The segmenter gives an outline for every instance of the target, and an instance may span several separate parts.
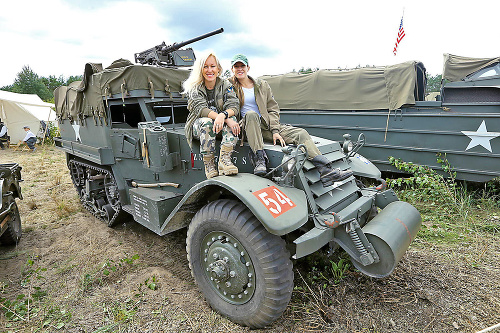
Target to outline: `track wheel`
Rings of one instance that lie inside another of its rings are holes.
[[[4,245],[10,245],[17,244],[21,237],[22,232],[21,227],[21,220],[18,209],[17,205],[14,198],[10,197],[7,201],[7,206],[13,203],[9,212],[5,217],[1,219],[0,223],[7,223],[7,230],[0,237],[0,242]]]
[[[286,249],[284,240],[278,236],[270,234],[250,211],[241,202],[230,200],[217,200],[206,205],[194,216],[188,230],[187,239],[187,255],[192,274],[199,288],[212,308],[236,323],[254,328],[261,328],[271,323],[283,313],[290,300],[293,287],[293,272],[289,254]]]
[[[107,204],[101,207],[104,213],[104,215],[103,217],[107,225],[110,227],[114,225],[113,217],[115,213],[115,211],[111,205],[109,204]]]

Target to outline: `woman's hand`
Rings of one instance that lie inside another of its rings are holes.
[[[223,113],[219,113],[214,120],[213,130],[216,134],[220,132],[223,128],[224,124],[225,116]]]
[[[282,147],[285,147],[286,145],[285,140],[281,137],[279,133],[274,133],[273,136],[273,144],[276,145],[276,142],[278,139]]]
[[[235,136],[239,136],[240,132],[240,128],[239,123],[230,118],[229,118],[225,120],[225,122]]]

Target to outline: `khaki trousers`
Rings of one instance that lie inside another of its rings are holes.
[[[265,121],[257,112],[252,111],[248,111],[240,123],[243,129],[250,147],[254,153],[258,150],[263,150],[264,141],[272,143],[273,141],[273,135]],[[279,132],[280,136],[284,139],[286,144],[293,144],[295,145],[304,144],[307,150],[309,160],[321,154],[306,130],[288,125],[280,124]]]

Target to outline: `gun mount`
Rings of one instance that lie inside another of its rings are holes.
[[[192,66],[196,58],[192,49],[190,48],[180,50],[184,46],[223,32],[223,28],[219,29],[197,37],[178,43],[174,43],[171,45],[166,45],[165,42],[142,52],[135,54],[135,61],[136,63],[153,65],[161,67],[183,67]]]

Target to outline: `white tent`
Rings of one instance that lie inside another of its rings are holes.
[[[25,137],[24,126],[28,126],[35,135],[37,135],[40,129],[40,121],[56,121],[56,116],[55,111],[51,108],[54,108],[54,104],[43,102],[39,96],[35,94],[19,94],[0,90],[0,117],[8,129],[8,133],[11,143],[17,143]]]

